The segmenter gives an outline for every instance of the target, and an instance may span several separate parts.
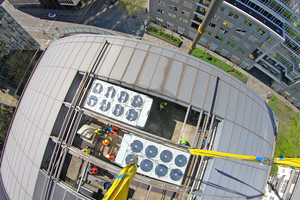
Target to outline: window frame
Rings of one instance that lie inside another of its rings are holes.
[[[234,48],[236,44],[232,43],[234,42],[227,41],[226,45],[231,48]],[[234,46],[229,45],[232,44]],[[228,44],[229,43],[231,44]]]
[[[225,39],[224,38],[218,35],[217,34],[214,38],[219,41],[221,42]],[[218,37],[218,38],[217,39],[217,37]]]
[[[158,8],[157,7],[157,13],[162,14],[160,15],[164,15],[164,13],[164,9]],[[163,11],[163,12],[159,12],[158,10],[159,10]]]

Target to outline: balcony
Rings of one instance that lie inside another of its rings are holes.
[[[211,0],[200,0],[199,3],[208,7],[209,7],[209,6],[211,2]]]
[[[193,19],[195,21],[201,24],[203,20],[202,18],[201,18],[197,15],[195,15]]]
[[[207,9],[200,6],[198,6],[196,12],[204,16],[205,16],[205,15],[207,11]]]

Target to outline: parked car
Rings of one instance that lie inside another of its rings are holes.
[[[54,13],[50,13],[49,12],[48,17],[53,18],[55,18],[57,15]]]

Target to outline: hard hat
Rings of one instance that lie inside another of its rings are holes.
[[[108,141],[108,139],[105,139],[104,142],[107,143]]]
[[[167,105],[166,101],[164,104],[165,105]]]
[[[89,167],[87,170],[87,172],[91,172],[92,171]]]
[[[111,127],[109,127],[109,130],[112,131],[114,129]]]

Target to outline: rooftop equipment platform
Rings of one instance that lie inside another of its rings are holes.
[[[135,155],[138,155],[138,160],[137,164],[139,165],[137,172],[147,176],[153,178],[181,186],[182,181],[190,158],[190,154],[185,152],[150,141],[134,135],[128,134],[124,134],[124,136],[120,148],[116,157],[115,162],[116,163],[123,167],[125,167]]]
[[[143,128],[145,125],[150,112],[151,107],[153,99],[145,95],[132,91],[126,89],[106,82],[95,79],[93,82],[89,92],[85,101],[83,107],[98,113],[131,125]]]

